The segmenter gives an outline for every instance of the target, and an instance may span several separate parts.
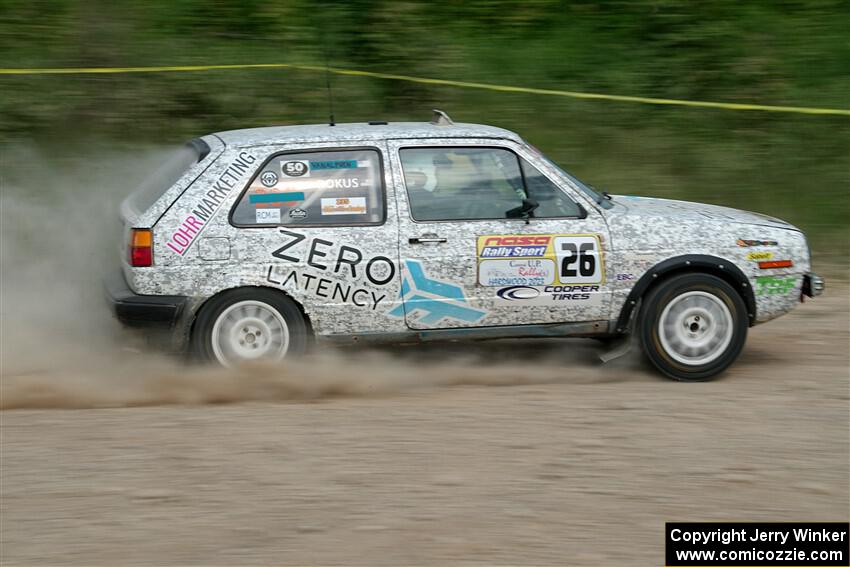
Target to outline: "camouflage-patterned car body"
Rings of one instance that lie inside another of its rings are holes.
[[[141,295],[185,296],[189,301],[174,334],[176,345],[184,344],[196,313],[208,299],[226,290],[248,286],[268,287],[285,293],[301,306],[317,339],[426,338],[447,335],[513,336],[615,334],[625,332],[642,293],[653,279],[675,270],[698,269],[721,275],[740,292],[748,308],[751,325],[768,321],[791,310],[800,300],[804,277],[810,268],[810,253],[802,231],[775,218],[716,206],[640,197],[614,196],[605,207],[511,131],[471,124],[384,123],[278,127],[231,131],[202,137],[210,152],[144,212],[122,204],[124,226],[153,228],[154,266],[133,268],[124,260],[123,271],[130,290]],[[400,147],[455,146],[505,147],[525,159],[586,211],[585,218],[516,219],[424,222],[413,220],[399,157]],[[257,177],[269,157],[282,152],[365,147],[376,149],[381,156],[386,218],[374,226],[292,227],[283,225],[244,229],[231,224],[230,213],[245,188]],[[511,260],[481,257],[479,243],[550,243],[557,240],[588,245],[600,272],[593,285],[481,285],[482,270],[514,270]],[[205,221],[188,221],[205,198],[211,213]],[[446,241],[414,244],[415,239],[435,236]],[[182,230],[181,244],[175,244],[174,234]]]

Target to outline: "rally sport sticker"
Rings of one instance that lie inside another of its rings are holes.
[[[478,282],[480,286],[495,287],[510,285],[539,286],[573,284],[602,284],[605,280],[604,262],[599,236],[592,234],[542,234],[538,235],[480,235],[477,240],[478,272]]]

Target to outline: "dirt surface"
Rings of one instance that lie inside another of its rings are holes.
[[[805,304],[789,316],[751,330],[747,347],[738,363],[718,382],[685,385],[660,378],[631,358],[602,367],[593,360],[600,348],[590,341],[501,342],[355,355],[351,352],[286,373],[262,367],[229,373],[186,368],[171,362],[143,366],[139,355],[125,350],[133,364],[83,372],[82,363],[68,371],[8,369],[2,381],[2,407],[2,414],[0,557],[3,565],[326,564],[360,565],[495,564],[550,565],[662,565],[665,520],[847,520],[850,482],[848,449],[850,398],[848,289],[832,287],[828,296]]]

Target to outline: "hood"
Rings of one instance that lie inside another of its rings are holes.
[[[786,229],[799,230],[791,224],[776,218],[752,212],[714,205],[675,200],[634,196],[624,196],[612,195],[613,201],[627,209],[626,214],[630,216],[635,215],[642,215],[656,217],[681,218],[718,221],[718,222],[744,224]]]

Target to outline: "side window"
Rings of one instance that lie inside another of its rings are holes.
[[[412,215],[415,220],[465,220],[504,219],[508,211],[519,206],[525,196],[520,168],[516,155],[507,150],[497,148],[444,147],[440,148],[411,148],[399,150]]]
[[[514,217],[523,200],[529,198],[538,201],[539,206],[532,216],[542,218],[553,217],[580,216],[580,208],[567,198],[560,189],[529,164],[521,163],[517,155],[506,149],[489,147],[431,147],[401,149],[399,153],[412,216],[415,220],[424,221],[505,219]],[[524,180],[524,174],[532,177]]]
[[[265,162],[232,211],[231,221],[235,226],[290,225],[356,225],[379,224],[384,221],[384,203],[381,163],[377,150],[359,149],[280,154]]]
[[[525,179],[527,193],[530,198],[536,201],[540,205],[533,211],[533,218],[582,217],[582,209],[564,193],[559,186],[554,183],[528,162],[522,159],[522,168]]]

